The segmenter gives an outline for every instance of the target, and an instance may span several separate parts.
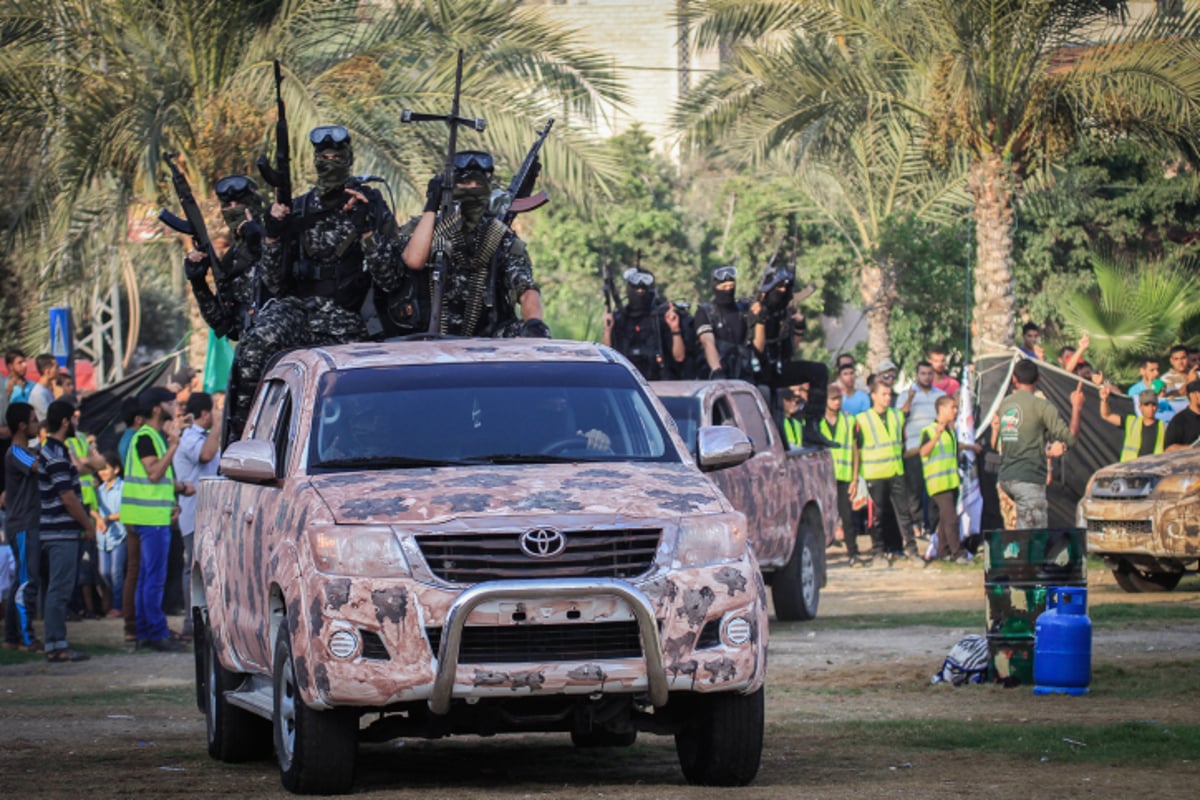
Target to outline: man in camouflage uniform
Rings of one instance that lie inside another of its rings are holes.
[[[407,322],[409,330],[427,329],[431,297],[431,254],[440,251],[450,254],[445,264],[439,333],[461,336],[511,337],[522,336],[549,338],[550,332],[544,321],[540,291],[532,276],[532,266],[524,243],[503,221],[488,213],[494,164],[491,154],[480,151],[462,151],[455,154],[455,212],[444,219],[437,217],[442,193],[442,176],[437,176],[429,182],[424,212],[401,227],[398,238],[403,251],[403,269],[381,269],[372,273],[381,289],[397,297],[405,297],[405,282],[415,282],[420,312]]]
[[[347,343],[368,338],[361,312],[371,287],[371,274],[390,270],[399,257],[393,216],[378,191],[352,179],[353,152],[349,133],[342,126],[319,126],[311,131],[318,185],[294,200],[294,209],[274,202],[264,224],[266,234],[260,270],[264,287],[274,297],[257,313],[254,325],[242,336],[235,355],[233,376],[238,388],[232,398],[231,437],[238,436],[247,419],[255,389],[269,359],[284,349]]]
[[[215,293],[206,278],[210,264],[206,253],[194,250],[186,256],[184,268],[202,317],[217,335],[237,340],[248,327],[255,310],[263,299],[257,296],[258,266],[262,253],[263,230],[261,225],[263,210],[262,199],[253,180],[243,175],[231,175],[218,180],[215,187],[221,206],[221,213],[230,233],[232,244],[220,257],[219,269],[214,273]]]

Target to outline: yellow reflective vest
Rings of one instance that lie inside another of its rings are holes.
[[[122,522],[129,525],[158,526],[170,526],[172,511],[175,505],[174,472],[170,465],[160,481],[154,483],[150,480],[144,463],[137,453],[137,446],[140,439],[149,436],[154,445],[156,455],[161,458],[168,448],[159,432],[145,423],[136,433],[130,442],[124,465],[124,478],[120,513]]]
[[[863,443],[860,453],[860,473],[867,481],[884,479],[904,474],[903,461],[903,414],[894,408],[888,408],[884,416],[880,416],[873,408],[857,414],[856,419],[863,438]]]
[[[1125,418],[1125,433],[1123,445],[1120,457],[1121,462],[1131,461],[1137,458],[1142,445],[1142,438],[1146,427],[1143,423],[1142,418],[1132,415]],[[1156,438],[1153,454],[1163,453],[1164,447],[1165,425],[1161,420],[1155,420]]]
[[[788,447],[802,447],[802,423],[794,418],[790,417],[786,417],[783,421],[786,440]]]
[[[84,474],[83,470],[79,470],[80,474],[81,496],[81,501],[86,510],[93,510],[98,508],[98,500],[96,492],[96,482],[95,475],[90,472]],[[75,458],[81,462],[86,460],[89,450],[89,446],[85,438],[80,434],[66,439],[65,443]]]
[[[819,431],[828,439],[835,442],[840,446],[831,449],[835,479],[839,482],[848,483],[852,477],[853,431],[853,422],[847,414],[839,411],[836,423],[831,430],[827,418],[822,418],[819,423]]]
[[[958,447],[956,437],[948,430],[938,433],[937,424],[933,423],[922,429],[922,442],[928,433],[930,439],[936,438],[935,447],[928,456],[922,460],[922,465],[927,494],[930,496],[958,488],[961,484],[958,472]]]

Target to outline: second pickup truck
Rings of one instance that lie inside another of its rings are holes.
[[[753,446],[753,455],[743,463],[717,471],[707,471],[709,477],[737,509],[747,517],[749,543],[760,564],[764,579],[771,586],[776,616],[781,620],[811,620],[818,614],[820,588],[826,584],[825,548],[834,540],[838,520],[835,482],[831,454],[824,448],[787,448],[760,392],[752,385],[741,380],[658,382],[650,384],[672,417],[694,458],[700,429],[706,426],[733,426],[745,432]]]

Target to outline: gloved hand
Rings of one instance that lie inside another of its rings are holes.
[[[288,233],[290,226],[290,216],[279,219],[268,213],[264,218],[264,226],[265,233],[268,238],[278,240],[284,238]]]
[[[437,212],[440,206],[443,187],[442,175],[439,173],[429,180],[427,185],[426,202],[424,208],[424,212]]]
[[[716,368],[718,369],[711,370],[709,378],[711,380],[721,380],[726,377],[722,368]]]
[[[252,252],[257,254],[261,249],[262,240],[264,233],[263,228],[258,222],[250,220],[240,225],[238,231],[244,245]]]
[[[552,338],[551,331],[544,321],[540,319],[528,319],[523,322],[518,332],[518,337],[523,338]]]
[[[194,260],[190,257],[184,259],[185,274],[189,282],[203,281],[208,271],[210,265],[209,260],[206,254],[201,254],[200,260]]]

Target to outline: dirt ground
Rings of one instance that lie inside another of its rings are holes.
[[[766,746],[758,779],[745,789],[701,789],[683,784],[671,739],[643,734],[630,749],[574,751],[565,735],[516,736],[362,745],[359,754],[355,795],[396,798],[655,798],[890,798],[1013,797],[1018,792],[1035,798],[1193,796],[1200,781],[1200,753],[1165,767],[1077,763],[954,747],[934,749],[909,739],[856,741],[853,725],[927,720],[933,730],[940,724],[1063,726],[1082,740],[1099,726],[1152,720],[1166,726],[1200,724],[1200,704],[1190,697],[1157,698],[1152,706],[1095,682],[1089,697],[1034,697],[1028,688],[929,686],[929,678],[958,637],[983,631],[930,626],[888,627],[884,615],[945,609],[983,610],[982,571],[976,567],[847,569],[834,550],[828,587],[822,592],[820,625],[772,624],[768,685]],[[204,743],[204,721],[194,702],[191,654],[128,653],[117,620],[72,623],[69,628],[72,643],[95,654],[90,662],[52,666],[37,658],[0,667],[0,790],[5,796],[123,798],[139,794],[149,797],[284,797],[273,762],[227,765],[208,759]],[[1200,577],[1190,576],[1171,594],[1131,595],[1121,592],[1108,573],[1093,569],[1089,577],[1089,604],[1139,603],[1195,609],[1195,618],[1095,630],[1093,667],[1151,671],[1172,663],[1200,661]],[[863,616],[880,616],[879,627],[839,628],[838,617],[861,625]]]

